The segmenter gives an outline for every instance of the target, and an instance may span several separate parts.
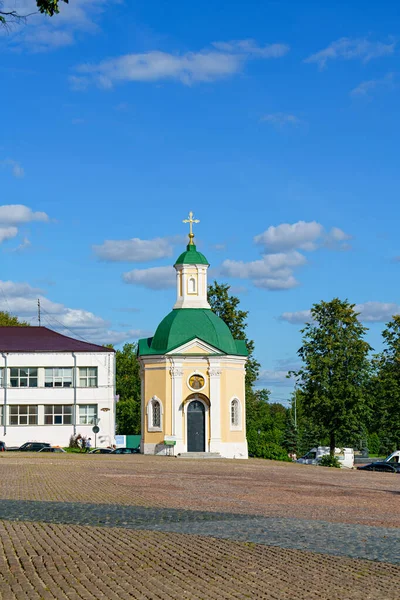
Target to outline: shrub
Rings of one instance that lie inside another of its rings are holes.
[[[377,433],[372,433],[372,434],[368,436],[368,449],[370,454],[374,454],[378,455],[380,450],[381,444],[380,438],[379,437]]]
[[[326,455],[324,456],[323,456],[319,462],[318,461],[319,466],[330,467],[337,468],[341,468],[341,465],[339,460],[336,456],[332,457],[330,455]]]

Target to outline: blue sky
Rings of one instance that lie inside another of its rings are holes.
[[[400,307],[398,227],[399,207],[399,89],[400,15],[396,2],[312,2],[266,1],[190,3],[186,2],[71,0],[53,20],[38,15],[0,35],[2,124],[0,136],[0,235],[2,259],[0,307],[35,322],[36,298],[41,297],[44,323],[97,342],[123,343],[151,333],[174,303],[173,271],[169,268],[184,247],[187,227],[181,223],[191,209],[202,222],[196,228],[197,244],[211,262],[211,275],[230,284],[249,314],[248,335],[254,339],[262,370],[260,384],[272,388],[272,398],[287,400],[290,390],[284,375],[296,362],[301,327],[313,303],[339,296],[357,304],[369,332],[368,341],[379,350],[381,328]],[[5,0],[2,5],[31,13],[35,0]]]

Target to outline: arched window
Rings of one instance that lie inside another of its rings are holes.
[[[188,293],[191,294],[195,294],[196,292],[196,280],[194,277],[190,277],[188,281]]]
[[[147,418],[148,426],[147,424],[148,431],[162,431],[162,423],[163,409],[161,401],[155,396],[153,396],[147,405]]]
[[[230,421],[231,429],[241,429],[241,408],[239,400],[235,398],[231,400],[230,407]]]
[[[160,428],[161,426],[161,409],[160,402],[157,400],[153,400],[152,403],[152,426],[155,428]]]

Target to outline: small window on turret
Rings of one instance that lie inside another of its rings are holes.
[[[191,294],[195,294],[196,292],[196,280],[194,277],[190,277],[188,281],[188,293]]]

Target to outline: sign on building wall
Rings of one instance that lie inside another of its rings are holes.
[[[115,438],[115,443],[117,447],[126,447],[126,436],[124,435],[116,435]]]

